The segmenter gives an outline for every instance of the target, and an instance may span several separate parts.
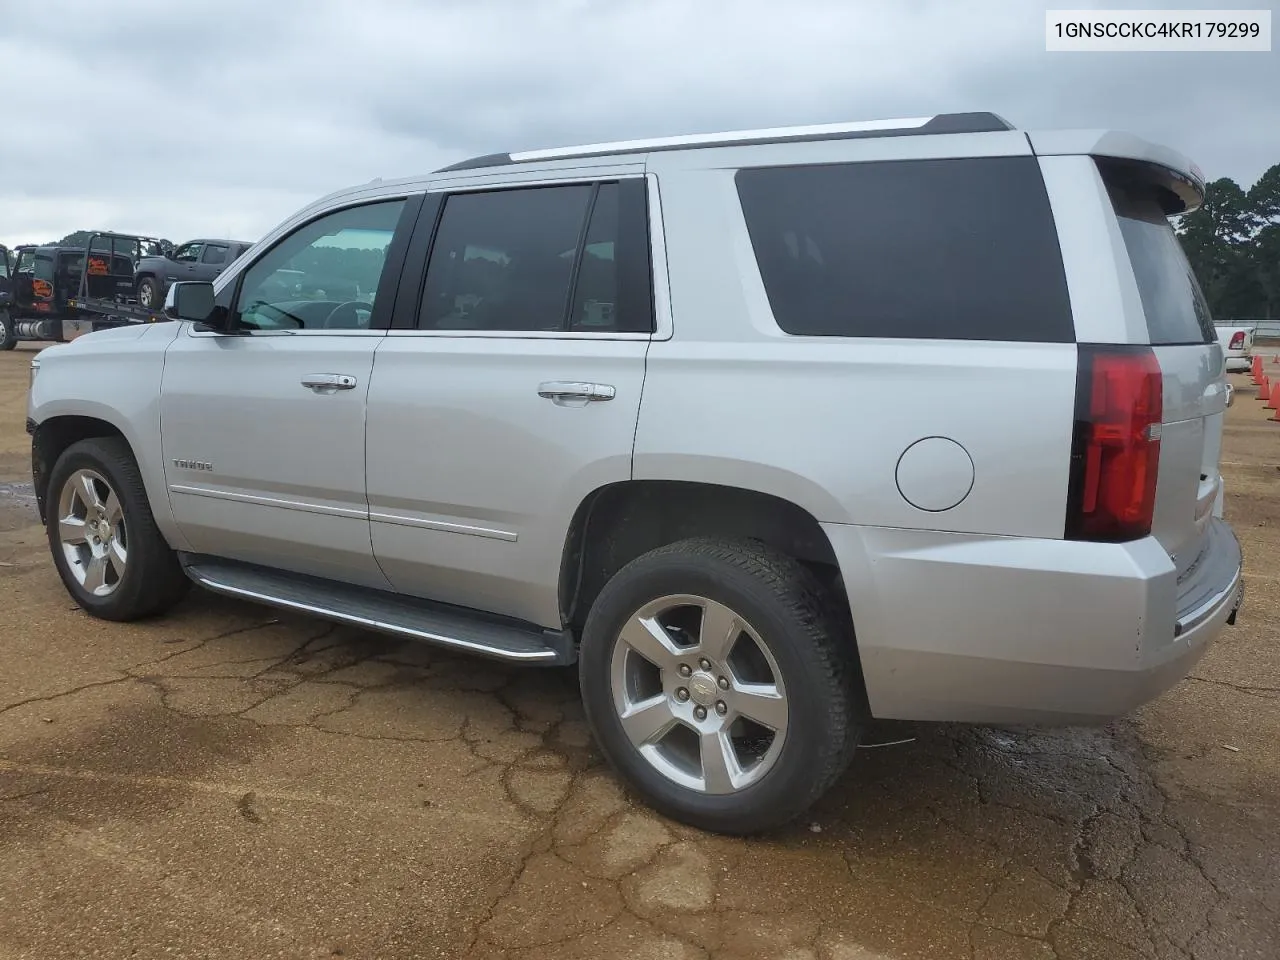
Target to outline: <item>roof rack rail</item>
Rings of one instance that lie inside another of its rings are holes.
[[[895,136],[995,132],[1015,129],[1007,120],[992,112],[969,112],[920,117],[731,131],[612,142],[506,153],[492,153],[467,159],[439,169],[434,173],[454,172],[535,161],[609,155],[620,155],[680,149]]]

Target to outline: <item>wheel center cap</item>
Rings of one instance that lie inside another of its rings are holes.
[[[709,673],[699,672],[692,675],[688,682],[688,687],[691,699],[697,704],[704,707],[710,707],[716,699],[717,687],[716,681]]]

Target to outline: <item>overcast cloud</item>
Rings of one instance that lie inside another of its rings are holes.
[[[589,141],[765,126],[993,109],[1020,127],[1076,126],[1124,128],[1187,152],[1213,178],[1229,175],[1247,186],[1280,157],[1280,53],[1054,54],[1044,52],[1044,5],[1030,0],[405,0],[232,0],[193,4],[172,1],[0,0],[0,87],[5,93],[0,139],[0,243],[50,241],[76,229],[109,228],[173,239],[216,235],[252,240],[316,196],[350,183],[425,172],[467,155]],[[1162,7],[1274,8],[1276,0],[1161,2]],[[1138,4],[1068,2],[1053,8],[1127,8]]]

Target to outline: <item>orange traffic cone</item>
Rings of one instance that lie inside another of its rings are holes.
[[[1257,395],[1259,399],[1266,401],[1269,400],[1271,395],[1269,378],[1264,375],[1261,379]]]
[[[1277,389],[1272,390],[1266,403],[1264,404],[1265,408],[1280,411],[1280,384],[1277,384]]]

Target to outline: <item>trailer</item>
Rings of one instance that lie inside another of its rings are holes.
[[[160,310],[139,304],[134,279],[138,262],[161,248],[160,241],[155,238],[101,232],[92,234],[85,248],[84,269],[75,295],[66,302],[71,315],[63,320],[63,339],[68,340],[96,330],[137,323],[163,322],[168,319]]]

